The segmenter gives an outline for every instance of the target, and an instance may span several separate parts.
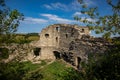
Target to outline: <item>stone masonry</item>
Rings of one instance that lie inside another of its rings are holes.
[[[82,27],[77,25],[63,24],[53,24],[55,25],[51,25],[43,29],[39,35],[40,35],[40,37],[39,41],[37,41],[33,42],[28,45],[21,45],[20,49],[16,47],[18,46],[16,45],[13,46],[15,47],[14,49],[15,51],[12,50],[13,48],[9,50],[14,52],[11,53],[17,53],[16,56],[17,58],[17,54],[19,58],[25,60],[29,60],[33,62],[39,62],[39,60],[49,60],[51,61],[57,59],[62,59],[67,62],[78,68],[80,68],[80,62],[85,61],[83,62],[87,62],[88,56],[90,54],[94,54],[98,53],[102,55],[102,53],[106,53],[105,52],[112,44],[106,41],[105,39],[101,38],[94,38],[91,36],[90,35],[90,31],[88,27]],[[12,60],[11,56],[8,60]],[[27,54],[26,55],[25,57],[23,54]]]
[[[80,62],[83,61],[87,61],[88,57],[88,54],[93,53],[99,53],[101,54],[105,52],[110,44],[107,42],[102,38],[94,38],[90,36],[90,31],[88,27],[82,27],[77,25],[63,24],[53,24],[55,25],[51,25],[43,29],[39,35],[40,35],[40,39],[34,45],[38,51],[38,55],[36,55],[37,58],[43,60],[47,59],[52,60],[59,59],[63,58],[62,59],[79,68],[80,66]]]
[[[39,35],[40,35],[40,38],[38,42],[33,45],[37,47],[35,48],[39,48],[40,52],[39,50],[39,55],[36,57],[39,57],[41,59],[47,59],[54,60],[58,58],[63,58],[67,61],[70,61],[66,59],[68,58],[67,57],[71,56],[72,57],[71,59],[73,63],[72,63],[73,65],[76,60],[75,59],[77,56],[79,60],[84,59],[84,60],[87,59],[87,56],[84,51],[80,52],[79,51],[78,49],[76,50],[77,49],[73,49],[75,44],[74,44],[76,40],[77,40],[81,39],[84,34],[84,36],[88,36],[90,35],[90,31],[88,27],[81,27],[76,25],[64,24],[53,24],[55,25],[51,25],[46,28],[43,29]],[[77,64],[78,63],[74,64],[77,65]]]

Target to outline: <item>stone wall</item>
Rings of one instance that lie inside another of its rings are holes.
[[[71,64],[79,68],[80,67],[79,63],[83,61],[87,61],[89,53],[90,54],[97,54],[95,53],[101,54],[105,53],[107,50],[112,44],[106,41],[105,39],[101,38],[94,38],[90,36],[90,32],[89,28],[85,27],[80,27],[75,25],[63,24],[54,24],[56,25],[51,25],[43,29],[39,35],[40,35],[40,37],[39,41],[36,41],[29,44],[14,44],[4,45],[1,47],[5,47],[9,49],[10,51],[10,55],[8,59],[4,61],[7,62],[15,59],[21,61],[25,61],[29,60],[33,62],[36,62],[40,60],[44,60],[48,59],[49,60],[62,59]]]
[[[20,44],[13,43],[9,44],[4,44],[1,46],[0,47],[3,48],[7,48],[9,51],[9,58],[2,61],[5,61],[3,62],[16,61],[14,60],[21,61],[29,61],[27,60],[32,61],[33,61],[33,60],[35,56],[33,51],[34,47],[29,44]]]
[[[57,41],[59,38],[59,31],[55,29],[57,29],[56,26],[51,26],[53,27],[50,26],[46,28],[41,31],[40,35],[39,44],[38,42],[37,46],[47,47],[45,46],[51,47],[55,47],[59,46],[59,41]]]
[[[107,49],[110,44],[111,46],[111,44],[107,42],[102,38],[101,39],[99,38],[94,38],[90,36],[90,31],[88,27],[81,27],[76,25],[62,24],[53,24],[55,25],[51,25],[43,29],[40,34],[40,40],[34,45],[37,47],[41,48],[40,55],[38,57],[41,59],[49,59],[53,60],[62,58],[63,59],[73,65],[77,66],[79,68],[80,65],[78,64],[82,61],[87,61],[88,57],[88,54],[95,53],[103,54]]]
[[[41,48],[40,55],[40,59],[53,59],[54,61],[55,57],[53,52],[57,50],[59,51],[62,47],[62,49],[69,48],[71,42],[74,41],[76,40],[74,39],[81,39],[82,35],[89,35],[90,33],[89,28],[85,27],[78,27],[77,25],[63,24],[53,24],[55,25],[51,25],[43,29],[39,35],[40,35],[40,38],[38,42],[37,43],[36,42],[34,46]]]
[[[40,59],[43,60],[55,60],[55,57],[52,51],[54,51],[54,47],[41,47]]]

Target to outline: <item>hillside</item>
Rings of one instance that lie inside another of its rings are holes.
[[[73,80],[73,78],[79,79],[78,74],[75,70],[75,69],[72,68],[62,60],[57,60],[51,63],[45,62],[46,61],[41,61],[41,63],[37,64],[33,64],[30,62],[21,62],[23,63],[16,62],[18,63],[14,62],[11,62],[3,65],[1,62],[0,66],[3,66],[0,68],[0,72],[2,72],[2,75],[0,75],[0,80],[4,80],[2,79],[7,80]],[[5,75],[8,74],[10,75]],[[6,70],[3,70],[4,69]],[[73,74],[74,73],[76,74]]]

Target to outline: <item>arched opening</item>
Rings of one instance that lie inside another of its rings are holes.
[[[58,37],[56,37],[56,42],[58,42]]]
[[[33,49],[34,53],[35,56],[39,56],[41,51],[41,48],[35,48]]]
[[[48,38],[49,36],[49,34],[45,34],[45,37]]]
[[[60,59],[61,57],[60,53],[57,51],[53,51],[54,55],[56,59]]]
[[[65,34],[66,38],[68,38],[68,34]]]
[[[84,33],[84,29],[83,28],[81,32]]]
[[[67,62],[69,62],[68,56],[66,52],[65,51],[62,55],[63,60]]]
[[[76,66],[79,70],[80,69],[80,65],[81,59],[82,58],[78,57],[76,59]]]

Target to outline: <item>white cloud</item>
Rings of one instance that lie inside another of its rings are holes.
[[[43,19],[30,17],[26,17],[23,22],[25,23],[32,24],[40,24],[48,22],[47,20]]]
[[[79,0],[73,0],[71,3],[67,4],[67,5],[59,2],[47,4],[44,4],[44,8],[45,7],[48,9],[63,10],[64,11],[73,11],[74,9],[74,11],[82,9],[81,8],[81,4],[77,1]],[[88,4],[86,5],[91,6],[95,4],[92,0],[84,0],[85,4]]]
[[[87,20],[91,22],[95,22],[96,20],[97,19],[87,18],[86,19]],[[85,17],[81,17],[82,20],[86,20],[85,19]]]
[[[88,4],[86,5],[91,6],[96,5],[95,2],[94,2],[91,0],[84,0],[85,4]]]
[[[62,18],[56,15],[50,14],[40,14],[40,15],[45,17],[49,19],[49,21],[52,21],[60,23],[71,23],[76,22],[74,20],[70,20],[65,18]]]
[[[57,9],[55,10],[59,9],[58,10],[68,11],[79,10],[80,9],[80,5],[78,1],[76,0],[74,0],[74,1],[68,4],[67,5],[59,2],[47,4],[44,4],[44,8],[45,7],[48,9]]]
[[[75,16],[79,16],[83,14],[80,12],[76,12],[72,15]]]
[[[52,6],[45,4],[44,3],[44,7],[46,7],[48,9],[52,9]]]
[[[48,5],[49,4],[44,4],[44,8],[45,7],[48,9],[58,9],[68,11],[69,10],[67,5],[57,2],[58,3],[52,3]]]

